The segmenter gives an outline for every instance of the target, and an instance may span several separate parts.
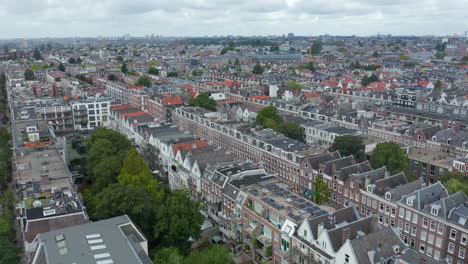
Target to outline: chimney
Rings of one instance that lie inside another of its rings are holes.
[[[324,227],[323,223],[319,223],[317,227],[317,237],[321,234],[324,229]]]
[[[424,200],[424,205],[425,205],[429,204],[430,200],[430,198],[428,194],[426,194]]]
[[[441,189],[440,194],[440,199],[443,199],[446,195],[446,191],[443,189]]]
[[[377,217],[375,217],[375,216],[371,218],[371,232],[373,232],[377,231],[378,224],[378,220]]]
[[[49,178],[48,174],[41,174],[41,184],[49,184]]]
[[[365,179],[365,184],[364,188],[368,188],[367,187],[370,183],[370,177],[368,174]]]
[[[368,255],[370,263],[375,263],[374,260],[376,251],[375,253],[375,250],[370,250],[369,252],[368,250]]]
[[[350,239],[350,235],[351,231],[349,227],[346,227],[342,229],[342,243],[343,245],[346,241],[346,240]]]

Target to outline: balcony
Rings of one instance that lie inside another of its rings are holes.
[[[282,256],[280,257],[284,260],[287,260],[291,258],[291,250],[286,251],[282,248],[284,247],[279,246],[277,247],[276,247],[274,251],[277,255]]]
[[[264,235],[259,235],[257,238],[258,241],[263,244],[264,247],[267,247],[272,245],[271,237],[268,237]]]

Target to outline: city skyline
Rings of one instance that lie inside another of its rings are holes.
[[[447,1],[425,0],[408,2],[381,0],[377,1],[363,0],[355,0],[325,1],[321,0],[307,1],[300,0],[278,1],[204,1],[153,1],[141,0],[131,2],[102,0],[90,2],[77,0],[73,1],[14,1],[6,0],[0,10],[0,23],[3,27],[2,39],[20,38],[71,37],[120,36],[126,34],[133,36],[143,36],[154,33],[158,35],[180,37],[226,35],[280,35],[290,32],[303,36],[330,34],[335,35],[355,35],[364,36],[375,35],[379,33],[397,35],[463,35],[468,27],[464,11],[468,2],[464,0],[453,0]]]

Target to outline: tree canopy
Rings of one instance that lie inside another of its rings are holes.
[[[368,77],[369,76],[364,76],[361,82],[361,83],[363,87],[367,86],[372,83],[375,82],[379,81],[379,79],[377,75],[373,73],[372,74],[372,75]]]
[[[267,106],[259,111],[256,118],[256,123],[263,126],[266,120],[270,119],[278,123],[282,122],[283,120],[282,116],[278,114],[278,110],[276,107],[272,106]]]
[[[149,74],[155,75],[159,75],[159,70],[155,67],[153,66],[149,68],[147,72]]]
[[[108,80],[113,81],[117,81],[118,79],[116,75],[114,74],[109,74],[108,79]]]
[[[285,122],[281,122],[283,123],[279,123],[276,127],[273,127],[273,129],[280,133],[281,133],[287,137],[303,142],[305,142],[305,138],[304,131],[302,127],[295,123]]]
[[[151,87],[152,83],[150,77],[145,75],[141,76],[140,76],[136,82],[136,84],[140,86]]]
[[[176,72],[168,72],[167,75],[167,77],[177,77],[180,75]]]
[[[342,156],[348,156],[353,155],[356,160],[361,161],[365,161],[365,146],[361,137],[353,135],[344,135],[335,137],[334,142],[330,147],[328,151],[334,151],[338,150]]]
[[[119,176],[118,177],[118,182],[123,185],[130,186],[140,186],[145,187],[148,192],[154,195],[156,201],[162,201],[164,197],[164,191],[160,188],[158,183],[156,179],[152,175],[150,170],[147,165],[143,159],[133,147],[128,152]]]
[[[156,203],[152,194],[146,191],[145,187],[141,186],[128,186],[121,184],[112,184],[107,187],[97,194],[94,200],[95,202],[94,206],[95,208],[93,215],[99,220],[118,216],[126,214],[138,225],[147,236],[151,237],[152,229],[155,221]]]
[[[184,260],[184,264],[202,263],[205,264],[233,264],[235,263],[231,256],[224,246],[213,244],[206,248],[193,250],[188,257]]]
[[[153,263],[156,264],[182,264],[184,259],[185,258],[181,255],[179,250],[175,247],[169,247],[165,248],[162,248],[156,251],[153,258]]]
[[[217,105],[215,100],[211,98],[208,94],[204,93],[200,93],[195,97],[190,99],[189,101],[189,105],[201,107],[211,111],[216,111],[217,109]]]
[[[322,176],[318,175],[319,176],[316,176],[314,183],[314,202],[318,204],[320,204],[328,202],[331,191],[328,187],[328,185],[323,181]]]
[[[257,74],[263,74],[263,73],[265,69],[258,63],[256,63],[253,69],[252,73]]]
[[[444,185],[447,189],[450,194],[452,194],[460,190],[462,190],[467,196],[468,194],[468,177],[467,177],[463,174],[459,172],[446,172],[440,179],[440,180]]]
[[[376,147],[372,152],[371,157],[371,164],[374,169],[379,168],[385,166],[387,170],[391,172],[392,174],[401,172],[406,170],[408,166],[408,157],[404,149],[400,147],[397,143],[390,142],[378,143]]]
[[[200,229],[205,217],[200,212],[200,204],[198,201],[194,201],[190,199],[186,190],[178,190],[174,190],[172,193],[161,206],[158,212],[156,225],[154,227],[155,237],[161,240],[169,246],[175,246],[181,249],[187,248],[189,238],[198,239],[200,234]]]
[[[33,58],[36,60],[43,60],[43,58],[38,48],[35,48],[33,52]]]
[[[297,81],[289,80],[291,81],[287,81],[285,84],[296,90],[300,90],[305,86],[296,82]]]
[[[313,41],[312,50],[312,55],[320,55],[320,52],[321,54],[323,44],[322,41],[318,40],[314,40],[316,41]]]
[[[58,67],[58,70],[64,72],[65,72],[66,69],[62,62],[61,61]]]
[[[24,77],[26,81],[36,80],[36,77],[33,71],[34,70],[28,69],[26,71],[25,69],[24,76]]]
[[[125,74],[128,73],[129,70],[128,69],[126,62],[123,62],[121,68],[121,72]]]

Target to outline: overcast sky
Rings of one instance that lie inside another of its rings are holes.
[[[142,36],[148,34],[171,36],[239,35],[282,35],[292,31],[297,35],[318,35],[322,34],[341,35],[371,35],[379,33],[398,35],[424,35],[429,34],[444,35],[463,34],[468,28],[468,0],[285,0],[109,0],[0,0],[0,38],[57,37],[90,36],[118,36],[128,33],[132,36]]]

